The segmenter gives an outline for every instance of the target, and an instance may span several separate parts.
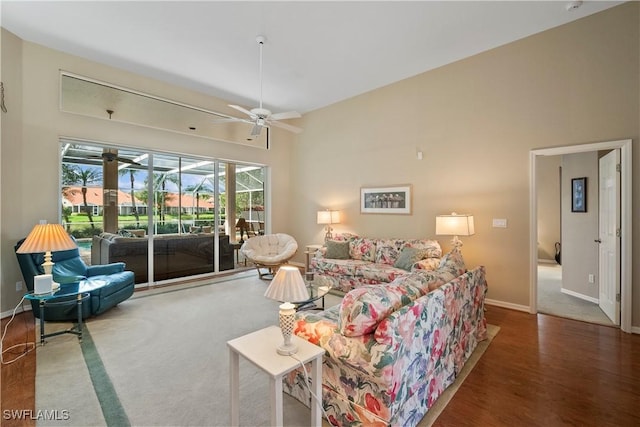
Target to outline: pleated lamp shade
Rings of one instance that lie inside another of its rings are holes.
[[[299,269],[294,266],[284,265],[279,268],[276,274],[265,292],[264,296],[271,299],[282,302],[301,302],[309,299],[309,295],[306,286]]]
[[[52,252],[68,250],[76,248],[76,244],[65,230],[61,224],[51,224],[41,223],[34,226],[34,227],[25,240],[16,252],[19,253],[29,253]]]

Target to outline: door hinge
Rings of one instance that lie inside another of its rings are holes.
[[[621,164],[616,164],[616,170],[617,172],[621,172]]]
[[[618,228],[616,230],[616,237],[621,237],[621,230],[622,229]]]
[[[616,296],[616,302],[620,302],[621,301],[621,297],[620,293],[617,293]]]

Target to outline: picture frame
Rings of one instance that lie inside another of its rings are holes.
[[[412,186],[409,184],[400,185],[372,187],[361,187],[360,196],[360,210],[361,214],[397,214],[412,215]]]
[[[587,212],[587,177],[580,177],[571,179],[571,212],[582,213]]]

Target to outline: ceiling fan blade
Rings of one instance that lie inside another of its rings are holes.
[[[288,111],[290,112],[285,112],[273,114],[270,117],[271,120],[283,120],[296,118],[300,118],[301,114],[295,111]]]
[[[237,105],[229,104],[228,106],[237,110],[245,114],[246,114],[252,118],[253,118],[257,117],[250,111],[242,107]]]
[[[210,121],[213,123],[221,123],[238,122],[242,122],[246,121],[245,119],[235,118],[221,118],[217,119],[214,119]]]
[[[276,121],[272,121],[271,120],[270,125],[277,127],[296,133],[301,133],[302,129],[298,127],[294,126],[284,123]]]
[[[132,160],[125,158],[121,157],[117,157],[115,158],[118,162],[132,164],[132,165],[136,165],[140,166],[141,164]]]

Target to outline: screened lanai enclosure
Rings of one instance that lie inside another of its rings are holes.
[[[76,239],[84,260],[90,264],[104,264],[112,262],[125,262],[127,270],[134,271],[137,285],[243,268],[245,263],[238,251],[242,240],[252,235],[264,233],[267,212],[265,208],[265,168],[261,166],[236,163],[209,158],[154,152],[70,139],[61,139],[61,222]]]

